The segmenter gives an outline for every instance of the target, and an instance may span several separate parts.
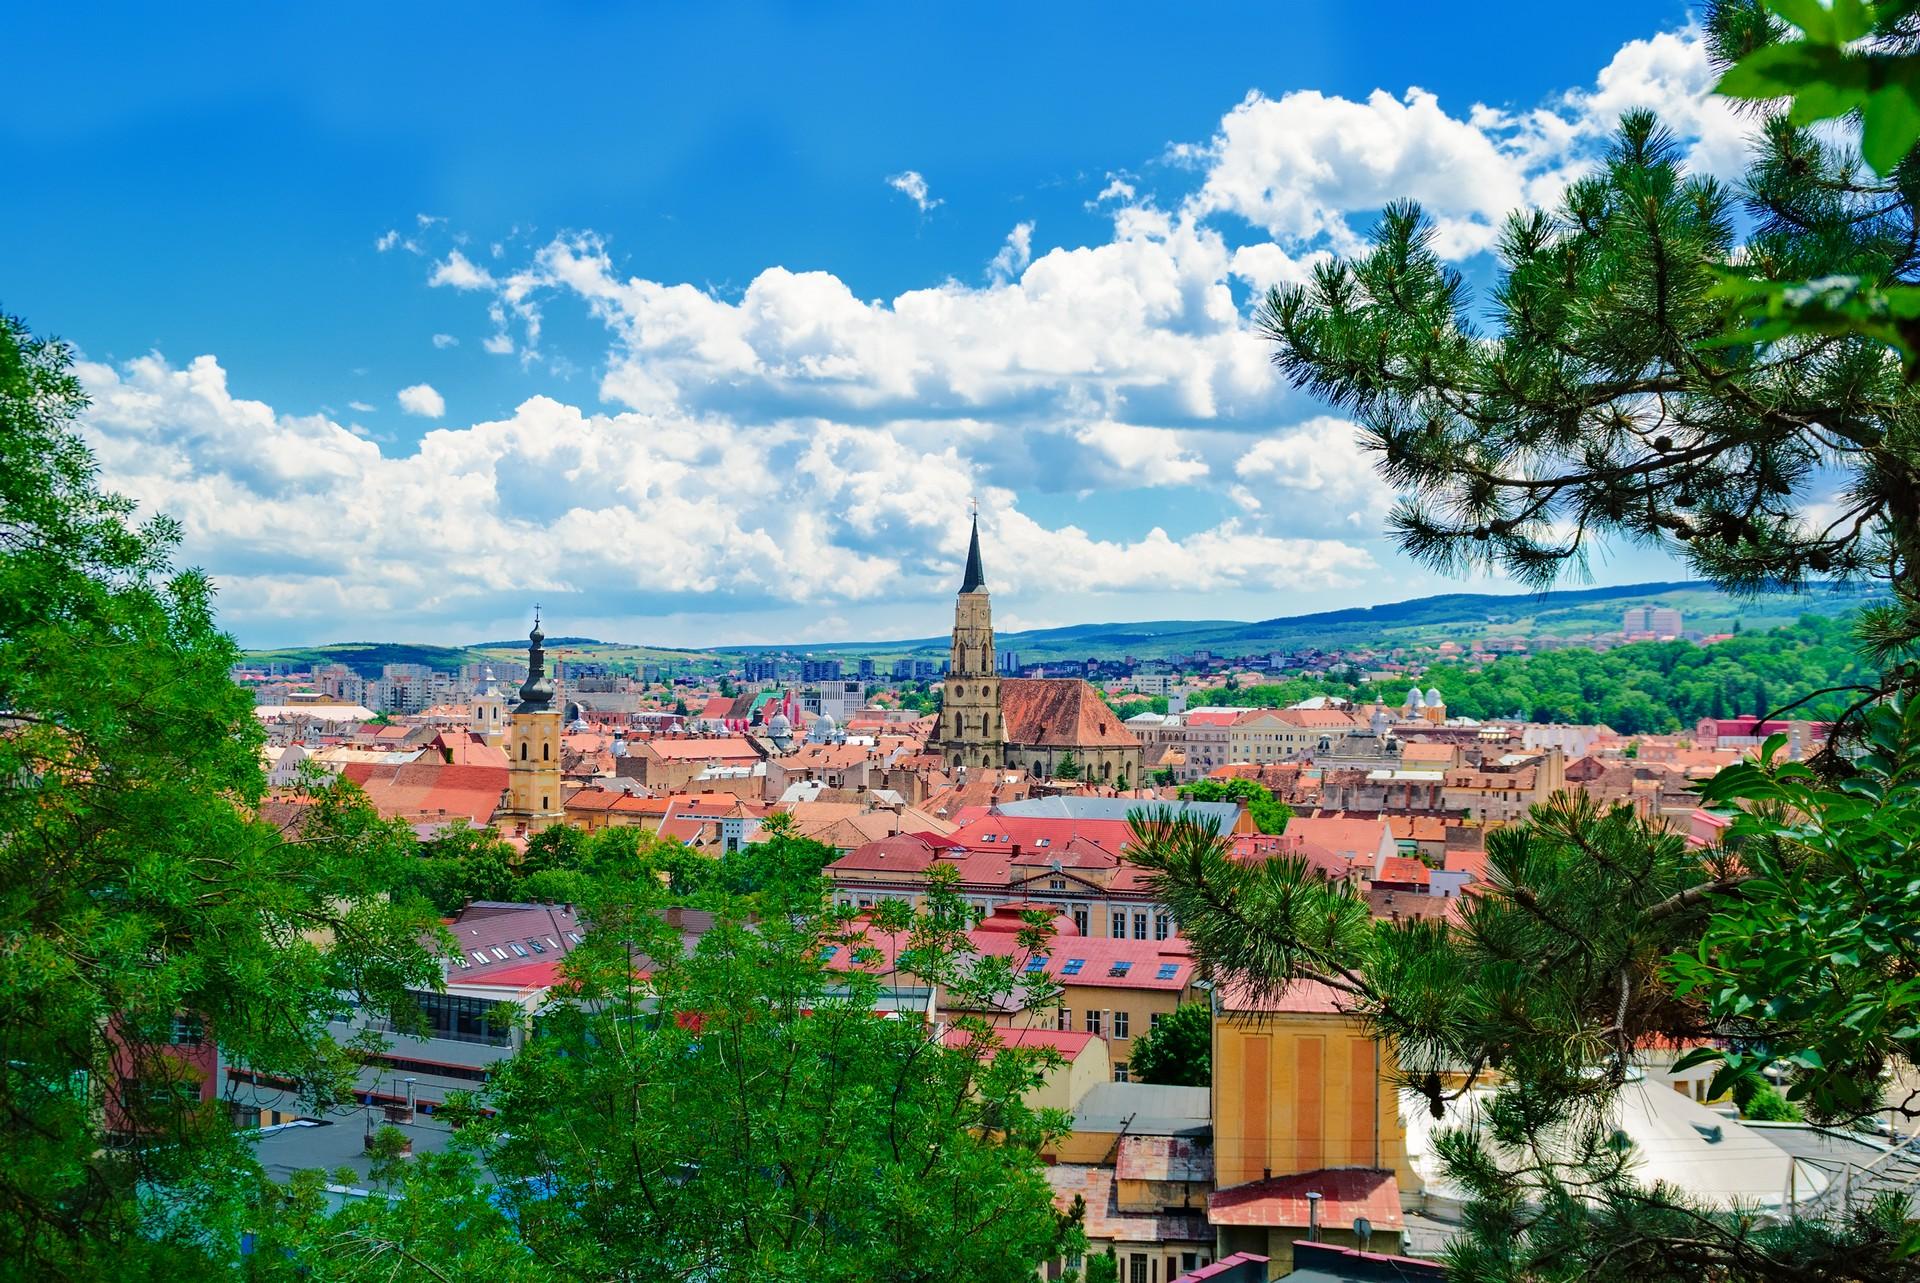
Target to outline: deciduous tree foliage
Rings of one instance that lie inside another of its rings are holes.
[[[1186,1003],[1164,1016],[1131,1044],[1129,1064],[1131,1079],[1144,1082],[1173,1085],[1204,1086],[1210,1084],[1210,1067],[1212,1023],[1210,1006],[1205,1003]]]
[[[1247,779],[1205,779],[1180,787],[1178,794],[1181,799],[1206,802],[1227,801],[1245,804],[1258,830],[1262,834],[1281,834],[1293,813],[1292,807],[1278,800],[1270,790],[1255,781]]]
[[[324,1035],[326,1019],[357,996],[378,1010],[434,972],[421,939],[433,915],[380,895],[413,847],[404,829],[382,824],[345,794],[323,793],[287,831],[262,820],[261,736],[248,698],[226,676],[238,652],[214,624],[208,580],[171,564],[179,530],[160,516],[136,525],[131,501],[103,492],[73,422],[85,404],[65,347],[0,317],[0,1258],[17,1278],[179,1278],[238,1245],[183,1230],[191,1210],[234,1202],[241,1185],[215,1174],[245,1170],[217,1101],[202,1107],[203,1072],[166,1045],[176,1034],[217,1039],[230,1060],[302,1081],[317,1099],[334,1092],[346,1065]]]

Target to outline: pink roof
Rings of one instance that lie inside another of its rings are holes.
[[[1298,979],[1289,983],[1275,995],[1262,996],[1244,981],[1233,981],[1223,984],[1219,989],[1221,1010],[1251,1014],[1344,1014],[1351,1003],[1345,995],[1329,986],[1314,980]]]
[[[1007,816],[991,813],[960,821],[960,827],[946,839],[948,844],[973,850],[1012,853],[1017,846],[1021,853],[1063,850],[1075,838],[1086,839],[1111,852],[1121,852],[1131,839],[1131,828],[1126,820],[1095,820],[1042,817]]]
[[[1243,1265],[1259,1264],[1264,1266],[1270,1261],[1269,1257],[1249,1252],[1237,1252],[1198,1269],[1178,1276],[1172,1283],[1201,1283],[1205,1280],[1212,1279],[1236,1270]]]
[[[1177,992],[1186,988],[1193,980],[1194,966],[1188,943],[1176,936],[1158,942],[1096,937],[1057,937],[1048,944],[1049,953],[1039,959],[1040,969],[1058,984]],[[968,936],[978,953],[1013,956],[1023,953],[1014,934],[977,930]]]
[[[1090,1043],[1100,1040],[1097,1035],[1081,1032],[1032,1028],[1020,1029],[993,1029],[990,1036],[1007,1046],[1042,1047],[1058,1051],[1070,1060],[1076,1058]],[[951,1048],[966,1048],[981,1040],[981,1035],[969,1030],[955,1027],[947,1030],[943,1037],[943,1044]]]
[[[1402,1227],[1400,1198],[1396,1180],[1392,1172],[1363,1169],[1326,1169],[1257,1181],[1216,1191],[1208,1199],[1208,1221],[1215,1226],[1250,1226],[1299,1229],[1310,1225],[1308,1192],[1321,1194],[1319,1222],[1323,1227],[1347,1227],[1356,1217],[1365,1216],[1377,1230],[1397,1231]]]
[[[1788,732],[1794,723],[1783,720],[1772,720],[1762,724],[1755,715],[1724,719],[1705,719],[1715,727],[1717,735],[1728,737],[1744,737],[1761,736]],[[1828,731],[1828,722],[1812,722],[1807,724],[1815,738],[1824,738]]]
[[[507,987],[522,990],[551,987],[559,979],[561,963],[556,959],[544,959],[496,969],[468,977],[456,972],[450,977],[449,983],[457,985],[481,985]]]

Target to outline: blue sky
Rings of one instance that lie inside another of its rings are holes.
[[[457,641],[509,631],[536,597],[564,631],[687,644],[927,634],[944,626],[970,497],[979,497],[1002,626],[1134,618],[1260,617],[1450,589],[1377,539],[1380,504],[1344,426],[1265,375],[1243,318],[1254,291],[1352,243],[1384,198],[1413,193],[1437,210],[1455,261],[1478,277],[1497,204],[1551,198],[1627,105],[1660,106],[1710,169],[1733,167],[1728,124],[1700,99],[1704,65],[1684,5],[1539,6],[837,6],[564,7],[260,6],[11,11],[0,19],[0,162],[17,180],[0,208],[0,305],[77,344],[98,405],[89,422],[109,482],[185,521],[188,557],[216,575],[228,624],[251,645],[372,637]],[[1674,574],[1658,554],[1624,551],[1594,566],[1603,583]]]

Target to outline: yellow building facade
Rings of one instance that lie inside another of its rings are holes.
[[[1312,1208],[1317,1203],[1321,1241],[1356,1246],[1353,1218],[1363,1214],[1372,1226],[1371,1251],[1396,1253],[1401,1245],[1400,1189],[1413,1187],[1390,1047],[1376,1040],[1360,1019],[1341,1011],[1337,993],[1321,985],[1297,981],[1279,995],[1263,999],[1230,987],[1217,993],[1212,1045],[1212,1086],[1216,1192],[1208,1206],[1219,1258],[1241,1250],[1268,1255],[1272,1278],[1292,1269],[1292,1242],[1306,1237]]]

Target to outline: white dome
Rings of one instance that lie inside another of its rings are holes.
[[[1441,694],[1437,688],[1429,688],[1426,694],[1425,701],[1429,707],[1437,707],[1443,705],[1444,702]]]
[[[788,736],[791,732],[791,724],[788,718],[782,713],[776,712],[767,724],[768,733],[775,737]]]
[[[1411,710],[1418,710],[1424,707],[1424,702],[1422,694],[1419,688],[1415,685],[1408,694],[1404,707]]]

